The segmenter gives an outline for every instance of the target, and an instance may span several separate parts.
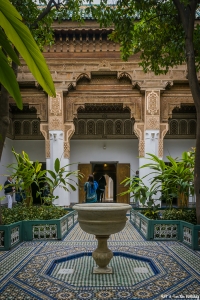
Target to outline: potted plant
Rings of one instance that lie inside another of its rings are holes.
[[[166,201],[171,208],[172,204],[172,200],[175,196],[178,200],[178,207],[184,208],[188,206],[189,195],[194,195],[194,187],[193,183],[194,179],[194,149],[190,150],[192,151],[187,152],[183,152],[181,160],[175,159],[170,156],[167,156],[169,163],[167,164],[162,160],[157,157],[157,156],[152,154],[148,154],[151,162],[142,166],[142,168],[148,167],[154,171],[150,174],[154,174],[153,178],[150,182],[151,185],[159,185],[162,196]]]
[[[68,165],[61,167],[59,159],[57,158],[54,163],[54,170],[42,170],[42,164],[37,161],[34,163],[30,160],[28,154],[24,151],[20,154],[16,153],[13,148],[12,152],[15,156],[17,163],[7,166],[13,170],[12,176],[15,181],[15,190],[22,189],[26,196],[26,198],[23,203],[18,205],[9,211],[5,208],[3,213],[2,222],[8,221],[9,225],[2,224],[5,227],[14,225],[9,222],[17,216],[18,223],[21,223],[19,232],[22,233],[22,238],[17,239],[19,243],[22,240],[31,240],[35,238],[40,239],[44,238],[45,240],[55,238],[60,240],[63,236],[76,221],[75,211],[69,213],[62,208],[53,205],[53,201],[57,198],[54,194],[54,190],[58,186],[68,191],[76,189],[76,184],[73,178],[74,176],[78,178],[84,176],[78,171],[68,171]],[[33,206],[32,195],[32,186],[33,182],[38,188],[37,195],[41,200],[41,206]],[[45,184],[48,183],[49,191],[48,195],[44,195]],[[11,243],[7,243],[6,247],[0,247],[3,250],[7,250],[12,247]],[[5,241],[11,238],[4,237]]]
[[[196,225],[196,215],[195,210],[186,210],[189,195],[194,193],[193,181],[194,179],[194,148],[189,152],[184,152],[181,160],[175,159],[169,156],[167,157],[170,163],[171,164],[167,164],[154,155],[149,154],[151,162],[148,164],[142,166],[142,168],[148,167],[152,170],[151,175],[154,175],[150,182],[150,189],[143,184],[142,179],[138,179],[138,185],[133,178],[127,178],[121,183],[129,186],[128,190],[123,193],[132,193],[132,196],[138,196],[139,200],[143,207],[140,211],[132,210],[130,216],[131,220],[142,234],[149,240],[179,240],[181,241],[193,249],[200,249],[200,241],[198,236],[200,231],[200,225]],[[161,217],[158,211],[163,209],[156,207],[152,196],[153,195],[160,191],[169,203],[169,209],[162,211]],[[178,199],[179,209],[172,208],[172,199],[175,195]],[[150,206],[146,209],[145,205]]]
[[[121,184],[125,184],[123,185],[129,187],[127,191],[121,193],[120,195],[123,195],[128,193],[130,194],[130,198],[132,198],[132,197],[141,203],[144,208],[145,208],[144,215],[148,216],[154,219],[159,218],[159,204],[156,204],[157,199],[155,199],[155,195],[156,195],[158,191],[158,187],[154,185],[155,186],[150,187],[150,188],[145,185],[141,178],[134,177],[128,178],[128,177],[122,181]]]

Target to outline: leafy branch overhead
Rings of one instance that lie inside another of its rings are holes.
[[[50,96],[55,96],[55,90],[53,82],[51,75],[44,58],[40,50],[32,36],[27,26],[22,22],[22,18],[13,5],[7,0],[1,0],[0,3],[0,81],[8,91],[15,100],[19,108],[22,108],[22,101],[19,88],[14,72],[11,67],[9,61],[8,57],[14,61],[18,65],[20,65],[19,59],[13,49],[13,45],[17,50],[18,52],[23,58],[27,64],[31,72],[37,81]]]

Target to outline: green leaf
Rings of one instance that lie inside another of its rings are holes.
[[[35,170],[37,174],[41,169],[42,165],[42,163],[38,163],[37,165],[36,163],[36,167]]]
[[[20,65],[20,62],[18,57],[17,56],[17,55],[12,47],[5,34],[0,27],[0,45],[4,50],[12,60],[13,61],[18,65]]]
[[[49,170],[46,170],[51,176],[55,181],[56,179],[56,175],[53,171]]]
[[[60,162],[58,158],[57,157],[54,164],[54,168],[56,172],[57,173],[58,173],[60,169]]]
[[[8,38],[13,44],[26,62],[31,72],[36,79],[46,92],[51,96],[55,96],[55,90],[52,78],[44,58],[32,36],[27,26],[24,25],[21,21],[21,17],[14,7],[11,4],[8,0],[0,0],[0,25],[3,29]]]
[[[1,49],[0,50],[0,81],[2,84],[13,98],[14,98],[18,107],[18,108],[22,109],[23,105],[22,104],[22,100],[18,83],[16,80],[16,77],[13,70],[12,69],[9,65],[6,57],[3,53]]]

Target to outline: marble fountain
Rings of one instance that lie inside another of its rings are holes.
[[[98,240],[98,244],[97,249],[93,251],[92,256],[96,263],[98,267],[94,267],[93,273],[100,274],[113,273],[112,268],[108,266],[109,263],[113,256],[112,251],[108,248],[107,241],[110,235],[120,232],[125,227],[127,219],[126,215],[127,211],[131,209],[131,207],[129,204],[119,203],[85,203],[72,206],[78,213],[78,218],[79,224],[82,230],[90,234],[94,234]]]

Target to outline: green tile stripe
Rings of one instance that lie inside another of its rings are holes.
[[[5,260],[0,261],[0,279],[2,278],[9,273],[12,269],[16,267],[19,262],[23,261],[23,260],[28,254],[34,250],[34,247],[20,247],[17,249],[4,259]]]
[[[175,245],[170,246],[170,247],[178,256],[180,258],[185,262],[191,267],[195,269],[195,271],[199,272],[200,274],[200,257],[187,248],[180,245],[181,246]]]

